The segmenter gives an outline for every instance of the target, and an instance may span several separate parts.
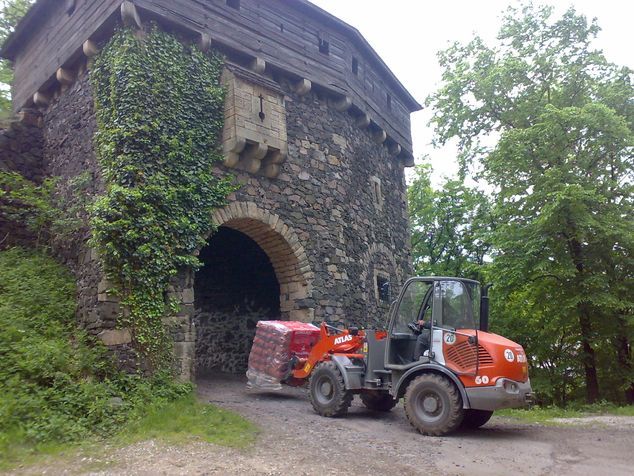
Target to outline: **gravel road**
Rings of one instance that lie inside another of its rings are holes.
[[[171,446],[151,441],[113,450],[98,458],[86,458],[60,466],[31,468],[25,472],[110,475],[204,474],[231,475],[325,475],[345,474],[364,475],[396,474],[400,476],[429,474],[470,475],[498,474],[617,475],[631,475],[634,467],[634,417],[612,417],[552,426],[522,423],[508,419],[495,417],[480,430],[464,432],[441,438],[425,437],[415,432],[409,424],[400,405],[388,414],[368,411],[356,398],[348,416],[340,419],[322,418],[315,414],[303,389],[286,388],[278,393],[260,393],[246,390],[244,378],[216,377],[199,383],[198,391],[201,399],[238,412],[256,423],[262,430],[254,446],[246,450],[234,450],[203,443],[193,443],[183,447]]]

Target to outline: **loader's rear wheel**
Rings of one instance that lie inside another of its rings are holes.
[[[310,393],[310,400],[313,407],[318,414],[328,417],[335,417],[342,416],[346,414],[351,403],[353,396],[351,392],[346,390],[343,378],[338,368],[334,363],[329,361],[319,364],[312,372],[309,383]]]
[[[387,412],[393,409],[397,402],[389,393],[385,392],[369,392],[365,393],[361,393],[360,397],[364,405],[369,409],[374,411],[378,411]]]
[[[452,432],[460,426],[464,416],[464,411],[462,407],[462,400],[459,392],[455,385],[447,379],[437,374],[423,374],[413,379],[408,386],[405,395],[404,406],[407,417],[414,428],[424,435],[439,436]]]
[[[493,411],[469,409],[465,411],[464,418],[461,425],[461,428],[476,429],[482,426],[487,423],[493,414]]]

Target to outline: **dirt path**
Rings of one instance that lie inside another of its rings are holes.
[[[522,423],[495,417],[482,429],[440,438],[424,437],[414,432],[406,419],[401,405],[388,414],[369,412],[356,398],[347,418],[331,419],[319,417],[313,412],[304,390],[287,388],[278,393],[259,393],[247,391],[243,379],[225,377],[199,382],[199,395],[202,400],[237,411],[259,425],[262,430],[255,447],[243,451],[228,449],[198,442],[181,448],[150,442],[145,442],[110,452],[107,457],[46,469],[47,474],[73,473],[149,475],[164,474],[315,475],[348,474],[363,475],[482,474],[553,474],[564,475],[631,474],[634,464],[634,417],[620,417],[613,421],[590,421],[587,425],[545,426]]]

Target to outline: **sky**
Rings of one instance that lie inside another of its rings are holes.
[[[477,33],[489,43],[494,41],[499,28],[503,11],[515,1],[511,0],[349,0],[310,0],[315,4],[358,29],[406,87],[421,104],[438,86],[442,74],[435,54],[455,41],[466,43]],[[634,68],[634,36],[632,22],[634,15],[634,0],[552,0],[548,2],[534,2],[538,4],[546,3],[554,6],[556,15],[564,12],[571,6],[589,18],[596,18],[601,29],[594,47],[601,48],[609,61]],[[430,157],[434,169],[433,182],[437,185],[445,175],[451,175],[457,170],[455,146],[450,145],[441,149],[434,149],[430,143],[433,137],[433,129],[427,125],[432,111],[424,110],[411,115],[414,155],[418,161],[425,155]]]

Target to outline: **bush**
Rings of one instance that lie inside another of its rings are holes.
[[[14,248],[0,253],[0,395],[0,454],[11,445],[77,441],[92,436],[106,436],[115,432],[124,422],[141,418],[148,407],[179,399],[191,393],[191,384],[175,384],[168,374],[159,373],[150,379],[122,374],[116,371],[103,346],[76,328],[74,317],[75,303],[75,289],[74,280],[67,270],[41,252]]]

